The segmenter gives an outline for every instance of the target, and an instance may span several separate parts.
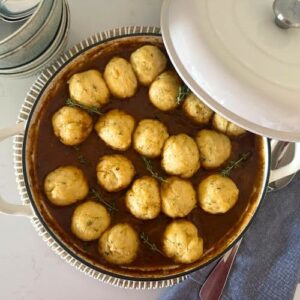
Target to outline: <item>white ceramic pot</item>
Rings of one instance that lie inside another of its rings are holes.
[[[48,89],[75,64],[85,60],[86,55],[97,53],[101,47],[109,47],[117,41],[121,43],[122,41],[131,42],[141,41],[146,42],[161,40],[159,28],[150,27],[125,27],[95,35],[81,42],[62,56],[50,67],[43,72],[32,86],[24,102],[20,112],[17,125],[0,131],[0,141],[14,135],[14,157],[16,177],[23,204],[18,205],[10,204],[0,197],[0,211],[7,214],[30,217],[35,228],[52,249],[62,258],[86,274],[94,278],[120,287],[131,288],[151,288],[166,287],[180,282],[186,278],[188,273],[195,271],[221,256],[240,238],[248,227],[267,191],[269,183],[294,173],[300,168],[300,146],[296,143],[294,158],[292,162],[286,166],[274,171],[270,171],[271,149],[270,139],[262,138],[262,151],[264,159],[260,188],[258,189],[256,198],[247,208],[238,227],[225,243],[219,246],[216,251],[200,263],[196,263],[167,275],[159,273],[145,276],[130,277],[107,271],[105,268],[93,263],[84,257],[58,235],[39,207],[39,201],[35,199],[28,167],[28,149],[34,129],[33,125],[37,120],[39,111],[42,107]]]

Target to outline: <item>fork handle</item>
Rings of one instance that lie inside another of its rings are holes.
[[[211,273],[209,275],[199,292],[199,296],[200,300],[219,300],[221,296],[225,286],[231,269],[239,247],[241,242],[241,240],[233,246],[218,263]]]

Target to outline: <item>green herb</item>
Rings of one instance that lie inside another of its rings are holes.
[[[180,86],[178,91],[178,95],[177,96],[176,101],[178,105],[181,104],[182,101],[185,100],[185,99],[190,92],[190,89],[184,84]]]
[[[103,199],[100,193],[100,192],[93,188],[92,188],[90,192],[91,196],[91,197],[96,199],[100,202],[105,205],[110,212],[117,211],[118,211],[114,202],[112,203],[110,203]]]
[[[159,180],[160,181],[165,182],[166,180],[166,179],[159,175],[158,172],[154,171],[153,168],[152,164],[150,160],[144,156],[142,156],[142,158],[147,169],[151,174],[152,176],[153,177]]]
[[[148,236],[144,233],[146,232],[140,232],[139,236],[143,243],[147,245],[152,251],[155,251],[159,253],[164,256],[164,254],[156,245],[156,244],[150,241]]]
[[[221,175],[225,177],[227,177],[229,176],[231,171],[236,168],[240,167],[241,163],[245,162],[251,156],[251,152],[247,152],[247,153],[240,154],[239,158],[235,161],[230,161],[228,165],[222,170],[221,171]]]
[[[84,165],[88,165],[88,162],[85,157],[80,151],[80,150],[78,146],[73,146],[73,147],[78,153],[78,154],[77,158],[80,164]]]
[[[86,111],[91,114],[94,113],[98,114],[99,115],[103,115],[103,114],[99,109],[99,108],[93,106],[89,106],[82,104],[75,100],[68,98],[65,103],[69,106],[72,107],[80,108]]]

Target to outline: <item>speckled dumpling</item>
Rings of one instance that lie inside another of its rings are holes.
[[[148,87],[158,75],[165,70],[167,63],[167,58],[158,47],[151,45],[146,45],[139,48],[132,53],[130,59],[131,64],[137,76],[140,83]]]
[[[196,197],[196,193],[192,185],[189,181],[176,177],[170,177],[166,181],[162,183],[160,192],[161,190],[162,211],[168,216],[174,218],[180,217],[184,217],[190,213],[196,205],[197,202]]]
[[[133,178],[135,173],[135,169],[132,163],[129,159],[122,155],[114,154],[110,155],[106,155],[101,157],[96,168],[97,174],[98,183],[106,190],[110,192],[116,192],[121,190],[127,187],[131,182]]]
[[[144,120],[140,121],[134,133],[133,140],[134,149],[139,153],[144,156],[153,158],[160,156],[165,142],[169,136],[168,131],[164,124],[157,120],[149,119]]]
[[[152,104],[159,109],[163,111],[167,111],[175,109],[179,104],[177,98],[179,93],[179,89],[181,85],[181,81],[176,72],[174,71],[166,71],[158,76],[151,85],[149,89],[149,98]]]
[[[214,214],[225,213],[231,209],[236,203],[239,195],[239,191],[235,183],[230,178],[222,176],[218,174],[214,174],[209,176],[200,182],[198,190],[198,196],[199,204],[203,210],[209,213]]]
[[[239,136],[247,132],[246,131],[246,130],[225,119],[225,118],[220,115],[216,113],[215,113],[213,117],[213,122],[212,122],[215,129],[230,136]]]
[[[54,133],[60,140],[63,144],[72,146],[77,145],[81,143],[88,137],[91,132],[93,128],[93,123],[92,118],[89,114],[84,111],[80,109],[66,106],[64,106],[57,111],[56,111],[52,118],[52,125]]]
[[[186,115],[193,121],[198,124],[208,124],[213,114],[213,111],[199,99],[192,93],[190,93],[186,98],[184,102],[183,103],[182,108]]]
[[[104,233],[99,240],[98,249],[100,253],[108,262],[121,265],[126,264],[133,262],[136,257],[138,251],[139,245],[139,240],[138,236],[136,232],[129,224],[125,223],[115,225]]]
[[[88,106],[100,108],[100,107],[109,102],[109,98],[110,94],[107,86],[100,72],[96,70],[90,70],[83,72],[74,74],[68,81],[69,87],[70,98],[77,101],[82,104]]]
[[[201,164],[204,168],[209,169],[216,168],[222,165],[230,156],[232,147],[230,139],[225,135],[221,133],[217,132],[213,130],[203,129],[197,133],[196,137],[196,141],[199,148],[200,154]]]
[[[162,160],[162,167],[168,174],[182,176],[180,177],[187,178],[193,176],[197,172],[200,167],[200,160],[199,151],[196,142],[192,138],[185,134],[177,134],[179,135],[170,136],[166,142],[163,149]]]
[[[104,78],[108,86],[110,91],[115,97],[125,99],[123,98],[128,98],[133,96],[137,90],[138,84],[136,76],[130,63],[126,59],[119,57],[113,57],[108,63],[105,68],[104,74]]]
[[[104,115],[100,117],[95,125],[95,129],[100,138],[109,146],[115,150],[124,151],[130,147],[132,139],[132,135],[135,125],[135,121],[133,117],[125,112],[117,109],[113,109]]]
[[[198,231],[195,225],[188,221],[184,220],[176,220],[169,224],[166,228],[163,234],[163,250],[166,255],[171,258],[178,263],[185,263],[185,264],[194,262],[202,256],[203,252],[203,239],[198,235]]]
[[[80,200],[84,199],[87,195],[89,191],[88,183],[86,178],[82,170],[74,166],[62,166],[49,173],[46,177],[44,183],[44,189],[48,199],[54,204],[60,206],[64,206],[72,204]]]
[[[88,201],[77,206],[72,215],[71,228],[72,232],[80,239],[84,241],[91,241],[99,238],[103,232],[107,229],[110,224],[111,218],[110,220],[110,215],[104,206],[100,204],[93,201]]]
[[[145,220],[152,219],[156,218],[159,214],[161,209],[161,202],[158,182],[153,177],[145,176],[134,181],[130,190],[126,193],[125,202],[128,209],[136,218]]]

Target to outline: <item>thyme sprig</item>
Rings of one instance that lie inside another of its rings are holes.
[[[222,168],[221,172],[220,172],[222,176],[227,177],[231,174],[230,173],[232,170],[237,168],[240,167],[241,164],[247,160],[248,160],[252,153],[251,152],[247,152],[247,153],[240,154],[239,158],[238,159],[234,161],[235,160],[230,161],[227,166],[223,169]]]
[[[80,152],[80,150],[78,146],[73,146],[73,147],[76,151],[78,153],[77,158],[80,164],[84,165],[88,165],[89,164],[87,160],[84,155]]]
[[[114,202],[112,203],[110,203],[103,199],[103,198],[100,193],[100,192],[93,188],[90,191],[91,197],[94,198],[100,202],[105,205],[110,212],[117,211],[118,211]]]
[[[95,113],[99,115],[103,115],[103,114],[99,109],[99,108],[93,106],[89,106],[82,104],[75,100],[68,98],[65,103],[66,103],[66,105],[71,107],[80,108],[91,114]]]
[[[147,170],[151,173],[152,177],[153,177],[160,181],[165,182],[166,180],[166,179],[158,174],[159,173],[153,170],[153,166],[151,162],[147,157],[143,156],[142,157],[142,158],[146,167]]]
[[[178,94],[176,100],[176,101],[179,106],[184,99],[185,101],[185,99],[190,92],[190,89],[184,84],[183,84],[179,87]]]
[[[149,238],[146,234],[146,233],[142,231],[139,235],[141,240],[142,240],[142,242],[148,246],[151,250],[159,253],[164,256],[164,253],[157,247],[155,243],[151,242]]]

